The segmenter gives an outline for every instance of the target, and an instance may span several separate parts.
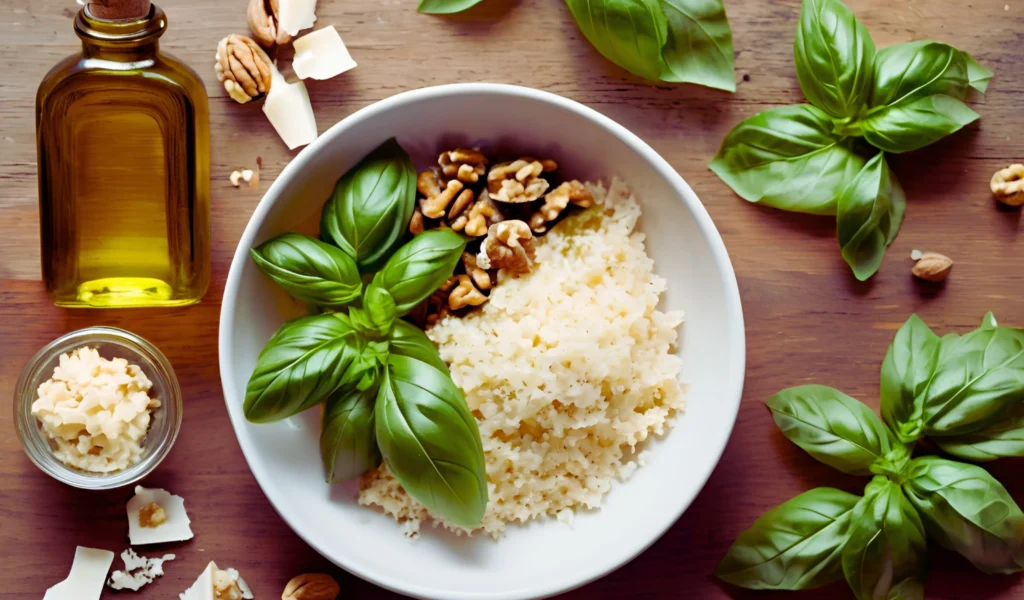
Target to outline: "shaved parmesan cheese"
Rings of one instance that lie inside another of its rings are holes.
[[[216,600],[220,599],[231,600],[244,599],[249,600],[255,598],[246,583],[239,575],[237,570],[231,568],[220,570],[212,560],[193,585],[179,595],[179,600]]]
[[[278,27],[287,31],[291,36],[296,36],[301,30],[311,28],[316,20],[315,10],[316,6],[316,0],[278,0]]]
[[[303,79],[311,78],[319,80],[330,79],[357,66],[337,31],[333,25],[316,31],[294,41],[293,45],[295,52],[292,66],[297,76]]]
[[[190,540],[194,535],[190,528],[190,520],[185,511],[183,498],[172,494],[162,489],[148,489],[138,485],[135,489],[135,496],[127,503],[127,512],[129,528],[129,540],[132,545],[140,545]],[[142,508],[154,503],[164,510],[167,519],[155,527],[143,527],[140,521],[140,512]]]
[[[44,600],[99,600],[102,592],[107,573],[113,561],[114,553],[109,551],[78,546],[76,550],[74,559],[68,578],[45,591]]]
[[[264,112],[279,135],[290,149],[309,144],[317,138],[317,126],[307,90],[302,82],[288,83],[276,68],[273,67],[271,87],[263,106]]]
[[[120,554],[125,566],[125,571],[113,571],[107,585],[116,590],[127,589],[137,591],[142,587],[150,583],[156,578],[164,575],[163,563],[175,559],[175,554],[167,554],[160,558],[151,558],[137,555],[130,547]]]

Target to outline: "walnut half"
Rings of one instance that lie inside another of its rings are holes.
[[[448,305],[451,310],[457,310],[469,306],[479,306],[483,304],[487,301],[487,297],[477,289],[469,275],[461,274],[456,276],[457,286],[450,293],[448,299]]]
[[[479,149],[458,148],[451,151],[441,153],[438,163],[446,177],[455,178],[465,183],[476,183],[484,174],[488,160]]]
[[[466,205],[462,203],[462,196],[454,203],[449,213],[450,227],[455,231],[462,231],[466,234],[475,237],[479,237],[487,234],[488,227],[503,220],[503,216],[489,196],[486,190],[480,192],[477,199],[467,210]]]
[[[471,200],[473,195],[472,190],[464,190],[464,184],[457,179],[449,180],[442,189],[441,179],[436,172],[430,170],[420,173],[417,179],[417,189],[425,198],[420,200],[419,207],[424,217],[435,219],[443,217],[448,207],[460,192],[464,195],[468,195],[467,200]]]
[[[548,181],[540,177],[542,173],[557,170],[557,163],[550,160],[539,161],[526,157],[515,161],[499,163],[493,166],[487,175],[488,190],[491,198],[500,202],[511,203],[521,203],[534,201],[546,192],[550,185]]]
[[[477,260],[479,267],[486,269],[500,269],[515,275],[528,273],[531,269],[535,253],[533,233],[525,222],[520,220],[509,220],[493,225],[489,228],[487,237],[482,244]]]
[[[246,36],[232,34],[219,41],[216,57],[215,73],[230,97],[236,101],[243,104],[265,95],[270,90],[272,65],[268,56],[256,42]]]
[[[991,181],[990,187],[993,194],[1000,202],[1010,206],[1019,206],[1024,205],[1024,164],[1014,164],[995,173]]]
[[[544,197],[544,204],[530,218],[529,224],[532,230],[537,233],[546,232],[547,224],[555,220],[570,203],[583,208],[593,207],[594,200],[592,195],[582,183],[577,180],[572,180],[561,184]]]

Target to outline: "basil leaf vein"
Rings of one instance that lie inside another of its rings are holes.
[[[352,258],[340,249],[305,235],[294,233],[285,233],[269,240],[250,250],[251,257],[258,268],[288,292],[292,297],[310,304],[335,308],[347,305],[358,298],[362,289],[358,268]]]
[[[870,95],[875,47],[869,33],[844,4],[837,0],[804,0],[794,43],[794,59],[799,84],[805,96],[812,104],[836,118],[855,118],[867,104]]]

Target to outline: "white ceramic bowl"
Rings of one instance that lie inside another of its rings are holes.
[[[737,284],[724,244],[699,199],[670,165],[638,137],[594,110],[552,94],[521,87],[491,84],[457,84],[405,92],[364,108],[332,127],[292,161],[263,197],[243,234],[232,263],[223,300],[219,335],[221,376],[227,407],[242,449],[259,484],[283,518],[313,548],[348,571],[387,588],[412,596],[450,600],[474,598],[503,599],[546,597],[603,576],[639,554],[672,526],[706,482],[727,442],[738,411],[744,374],[745,346],[743,320]],[[668,309],[685,309],[687,319],[681,333],[682,379],[690,385],[687,410],[664,439],[651,444],[652,458],[627,481],[614,486],[600,512],[579,514],[572,529],[553,520],[512,527],[498,543],[485,536],[458,537],[427,526],[419,538],[411,541],[392,520],[355,502],[355,485],[326,485],[318,452],[319,410],[312,410],[282,422],[260,425],[248,423],[241,412],[246,382],[266,341],[285,320],[302,314],[304,309],[263,276],[249,258],[248,249],[269,237],[296,228],[309,231],[338,178],[368,152],[395,135],[420,169],[433,162],[441,149],[467,143],[483,143],[559,160],[563,174],[582,179],[618,175],[627,181],[643,203],[642,227],[658,272],[670,282],[662,305]]]

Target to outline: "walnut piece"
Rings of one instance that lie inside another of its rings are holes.
[[[484,304],[487,300],[487,296],[483,295],[475,286],[469,275],[461,274],[456,276],[457,285],[450,293],[448,297],[448,307],[452,310],[457,310],[469,306],[478,306]]]
[[[478,266],[475,255],[467,252],[462,253],[462,261],[467,274],[468,274],[478,289],[483,290],[489,290],[492,285],[490,275],[483,269]]]
[[[527,273],[531,270],[535,252],[533,233],[525,222],[518,220],[510,220],[493,225],[489,228],[487,236],[482,244],[480,253],[477,258],[479,267],[487,269],[501,269],[514,275]]]
[[[418,208],[415,209],[410,221],[409,230],[414,236],[424,232],[425,228],[424,223],[424,218],[422,213]]]
[[[1001,202],[1010,206],[1019,206],[1024,205],[1024,164],[1014,164],[995,173],[992,178],[990,186],[993,195]]]
[[[527,157],[515,161],[499,163],[493,166],[487,175],[488,190],[492,199],[507,203],[521,203],[534,201],[546,192],[550,184],[547,180],[539,176],[544,172],[548,172],[557,169],[557,163],[549,160],[539,161]]]
[[[451,151],[441,153],[438,162],[445,177],[455,178],[464,183],[476,183],[485,174],[486,166],[488,161],[478,148],[470,149],[458,148]]]
[[[464,184],[456,179],[448,181],[442,189],[440,177],[435,171],[429,170],[420,173],[417,179],[417,190],[425,197],[419,201],[419,207],[424,217],[436,219],[444,216],[448,206],[460,192],[468,193],[471,200],[473,191],[467,190],[463,191]]]
[[[167,515],[164,509],[158,503],[150,503],[141,507],[139,511],[139,523],[141,527],[147,528],[154,528],[166,522],[167,520]]]
[[[912,269],[912,274],[917,277],[932,282],[940,282],[946,279],[953,265],[953,261],[945,255],[931,252],[924,252],[917,261]]]
[[[282,600],[335,600],[340,592],[340,586],[330,575],[319,573],[310,573],[297,576],[288,582],[281,596]]]
[[[577,180],[572,180],[561,184],[544,197],[544,204],[530,218],[529,223],[532,230],[537,233],[546,232],[547,224],[555,220],[570,203],[585,208],[593,206],[594,200],[592,195],[582,183]]]
[[[236,34],[231,34],[220,41],[217,52],[215,70],[218,80],[223,83],[225,90],[232,99],[243,104],[263,96],[269,91],[271,84],[272,63],[266,53],[250,38]]]
[[[270,48],[277,44],[285,44],[289,42],[292,36],[278,26],[279,4],[278,0],[250,0],[247,13],[248,23],[254,40],[265,48]]]
[[[450,223],[450,227],[456,231],[461,231],[473,237],[479,237],[487,234],[488,227],[502,221],[503,217],[498,208],[490,198],[487,192],[482,190],[475,203],[466,211],[455,212],[455,207],[459,204],[458,200],[449,214],[449,219],[456,217]]]

